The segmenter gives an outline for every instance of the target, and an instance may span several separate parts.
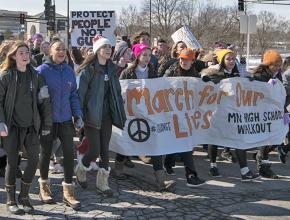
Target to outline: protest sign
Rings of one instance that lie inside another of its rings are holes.
[[[183,41],[189,48],[194,49],[203,48],[194,36],[187,26],[183,26],[183,27],[179,29],[171,35],[171,37],[175,43],[179,41]]]
[[[71,11],[70,22],[70,27],[72,31],[71,34],[71,43],[73,47],[79,47],[83,46],[88,47],[93,47],[93,42],[92,40],[96,34],[102,35],[110,40],[113,45],[115,45],[116,37],[114,32],[116,27],[115,11]]]
[[[256,81],[251,82],[244,78],[236,78],[224,79],[218,84],[206,83],[197,78],[190,77],[167,78],[128,80],[121,80],[122,92],[127,119],[124,131],[114,127],[110,145],[110,150],[126,155],[161,155],[178,152],[191,151],[193,147],[202,144],[211,144],[240,149],[247,149],[255,147],[277,144],[281,144],[288,131],[288,125],[283,124],[284,106],[286,94],[283,85],[279,82],[274,85]]]

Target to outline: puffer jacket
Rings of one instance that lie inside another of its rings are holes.
[[[40,88],[44,86],[45,84],[43,77],[36,72],[34,68],[30,65],[28,65],[29,70],[31,74],[31,80],[33,111],[33,123],[35,131],[37,132],[41,129],[45,129],[45,130],[49,129],[52,125],[51,112],[51,106],[49,98],[43,100],[41,104],[38,103],[38,95]],[[4,122],[10,129],[12,119],[15,101],[17,86],[17,71],[14,67],[8,70],[8,71],[1,73],[0,82],[0,122]]]
[[[224,71],[220,71],[220,66],[218,63],[217,65],[211,66],[206,69],[205,69],[201,71],[201,76],[202,80],[206,82],[210,81],[216,84],[220,82],[222,80],[228,78],[238,77],[240,76],[239,73],[235,73],[229,74]]]
[[[259,65],[253,73],[253,79],[259,81],[263,82],[267,82],[271,79],[277,79],[281,81],[282,83],[282,76],[280,72],[274,76],[273,75],[270,70],[268,66],[262,64],[260,65]]]
[[[179,62],[176,62],[165,72],[164,77],[178,77],[182,76],[187,77],[196,77],[200,78],[200,75],[196,69],[194,65],[193,64],[189,70],[182,70],[179,64]]]
[[[40,74],[44,77],[45,81],[48,86],[49,93],[51,98],[52,106],[52,116],[53,122],[61,123],[72,119],[72,116],[82,117],[82,114],[80,106],[80,101],[77,92],[77,87],[76,78],[73,70],[68,64],[64,62],[60,64],[54,64],[49,60],[37,68]]]

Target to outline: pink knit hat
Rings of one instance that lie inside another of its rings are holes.
[[[132,49],[136,60],[138,57],[144,49],[149,49],[151,48],[147,45],[143,44],[135,44]]]

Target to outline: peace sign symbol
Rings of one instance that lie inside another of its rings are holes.
[[[147,141],[150,136],[150,128],[148,123],[146,120],[138,118],[131,120],[128,125],[128,133],[130,138],[136,142],[143,142]]]

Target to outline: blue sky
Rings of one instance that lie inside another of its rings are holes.
[[[105,9],[115,10],[117,13],[121,11],[122,7],[126,8],[131,4],[135,5],[139,8],[143,1],[144,0],[69,0],[70,4],[70,9],[73,10],[107,10]],[[1,0],[0,9],[26,11],[31,15],[33,15],[42,12],[44,9],[44,0]],[[263,5],[259,4],[252,4],[251,9],[255,14],[262,10],[267,10],[272,12],[278,15],[285,17],[290,21],[290,5],[288,6]],[[66,15],[67,9],[67,0],[55,0],[57,12]],[[220,1],[218,0],[214,0],[219,4],[227,5],[232,6],[237,6],[238,0],[224,0]]]

